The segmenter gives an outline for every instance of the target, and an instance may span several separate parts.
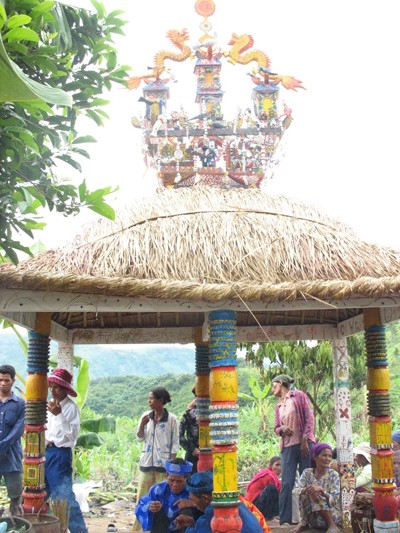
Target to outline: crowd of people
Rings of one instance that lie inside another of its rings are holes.
[[[336,451],[327,443],[316,441],[313,412],[306,394],[294,387],[294,378],[281,373],[272,380],[271,392],[276,398],[274,430],[280,441],[280,455],[271,457],[266,467],[257,472],[247,485],[245,496],[240,498],[238,513],[242,521],[242,533],[268,533],[271,524],[294,525],[293,533],[299,533],[311,527],[333,533],[341,529],[340,488]],[[150,390],[148,398],[149,409],[141,416],[137,429],[137,439],[144,444],[139,463],[139,478],[133,531],[204,533],[210,533],[214,510],[212,505],[213,475],[211,471],[197,472],[199,453],[199,432],[195,399],[188,406],[180,422],[165,406],[172,400],[169,392],[160,385]],[[45,475],[47,498],[65,498],[70,509],[68,526],[71,533],[87,533],[87,527],[73,491],[72,480],[72,451],[75,446],[80,426],[80,410],[72,398],[78,396],[72,385],[72,376],[66,369],[54,369],[48,379],[51,398],[48,402],[48,420],[45,434],[46,450]],[[0,478],[4,479],[10,503],[11,515],[21,514],[21,499],[23,486],[21,437],[24,431],[25,401],[12,390],[16,377],[15,369],[10,365],[0,365]],[[371,448],[369,442],[362,442],[354,448],[355,482],[356,492],[372,492]],[[400,429],[392,433],[394,456],[395,493],[400,502]],[[185,459],[176,457],[181,446],[185,452]]]
[[[316,442],[313,412],[307,395],[294,387],[294,378],[282,374],[273,378],[271,390],[277,401],[275,409],[275,432],[280,439],[280,455],[270,458],[267,468],[260,469],[247,485],[245,497],[241,499],[239,514],[243,522],[242,531],[270,531],[269,525],[293,525],[295,533],[311,528],[322,529],[331,533],[339,531],[341,526],[340,495],[340,485],[337,465],[333,460],[336,451],[328,443]],[[199,448],[195,400],[190,403],[179,425],[174,416],[165,410],[165,404],[171,400],[168,392],[161,387],[150,390],[149,401],[150,412],[145,412],[138,425],[137,438],[145,443],[140,461],[141,476],[139,482],[134,531],[148,531],[160,533],[169,531],[211,533],[211,521],[213,516],[212,497],[213,488],[211,472],[196,472]],[[368,443],[361,443],[355,450],[356,478],[357,490],[370,490],[372,479],[370,449]],[[175,459],[179,444],[185,449],[185,459]],[[400,456],[398,467],[400,479]]]

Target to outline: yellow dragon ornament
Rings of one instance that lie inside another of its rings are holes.
[[[157,53],[154,58],[154,66],[148,74],[129,78],[128,83],[130,89],[138,88],[142,80],[146,83],[155,80],[161,79],[160,77],[163,72],[167,70],[164,64],[167,59],[174,61],[181,62],[185,60],[191,56],[191,49],[185,42],[189,39],[189,35],[186,29],[181,30],[168,30],[167,35],[168,39],[182,52],[176,53],[163,50]],[[161,81],[168,82],[167,78]]]
[[[233,32],[231,39],[228,44],[233,47],[228,51],[224,52],[225,57],[232,63],[247,64],[253,61],[257,62],[258,66],[258,72],[264,77],[264,81],[266,84],[270,81],[276,85],[280,83],[287,89],[295,90],[298,88],[304,88],[301,81],[291,76],[284,76],[269,72],[270,62],[269,57],[263,52],[259,50],[254,50],[248,51],[254,44],[253,36],[245,34],[239,35]],[[261,78],[258,82],[262,82]]]

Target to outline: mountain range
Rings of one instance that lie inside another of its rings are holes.
[[[195,368],[195,352],[194,345],[128,345],[124,346],[104,345],[76,345],[75,350],[75,355],[85,358],[89,363],[91,379],[109,376],[124,376],[128,375],[145,376],[155,376],[165,374],[181,374],[185,373],[194,374]],[[0,335],[0,364],[12,364],[22,376],[26,375],[26,358],[24,352],[19,343],[17,336],[13,332],[2,331]],[[51,341],[50,354],[57,354],[57,343]]]

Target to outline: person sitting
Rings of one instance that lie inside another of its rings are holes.
[[[300,510],[301,520],[299,524],[293,531],[293,533],[298,533],[306,530],[310,528],[323,529],[330,533],[338,532],[341,521],[340,504],[340,487],[339,476],[337,472],[330,468],[330,463],[332,459],[332,449],[330,445],[326,443],[318,443],[311,448],[311,461],[312,467],[304,470],[295,489],[299,494]]]
[[[279,456],[275,456],[270,459],[268,467],[265,469],[261,469],[251,480],[247,486],[246,491],[245,498],[256,506],[268,521],[279,515],[279,493],[281,486],[281,482],[279,478],[281,471],[281,462]]]
[[[398,450],[394,452],[393,456],[393,460],[394,472],[396,488],[400,490],[400,450]]]
[[[356,446],[353,451],[356,464],[355,478],[356,490],[358,492],[372,492],[372,471],[371,460],[370,445],[368,442],[364,442]]]
[[[187,489],[190,495],[190,498],[199,511],[203,513],[195,522],[193,518],[187,516],[181,515],[176,518],[176,523],[178,527],[188,526],[185,533],[212,533],[211,524],[214,514],[214,508],[212,507],[213,475],[210,471],[196,473],[190,476],[187,482]],[[270,529],[263,529],[256,517],[247,507],[243,502],[239,506],[239,515],[242,521],[241,533],[262,533]]]
[[[393,450],[395,451],[400,450],[400,430],[395,430],[392,434],[392,438]]]
[[[186,480],[192,469],[192,464],[180,458],[177,458],[170,461],[166,460],[165,467],[167,474],[167,480],[152,486],[148,494],[140,498],[136,506],[135,511],[136,516],[144,531],[150,531],[153,533],[164,533],[167,531],[185,531],[176,527],[175,522],[180,513],[191,515],[191,508],[195,506],[189,501],[189,494],[186,487]]]

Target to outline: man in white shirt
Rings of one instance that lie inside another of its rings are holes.
[[[72,387],[72,376],[66,369],[56,368],[48,378],[49,388],[54,398],[48,402],[48,420],[46,434],[46,454],[45,473],[47,497],[66,499],[70,512],[68,527],[71,533],[88,533],[83,516],[72,489],[72,449],[76,444],[78,434],[80,427],[80,412],[78,407],[68,396],[76,397],[77,394]]]

